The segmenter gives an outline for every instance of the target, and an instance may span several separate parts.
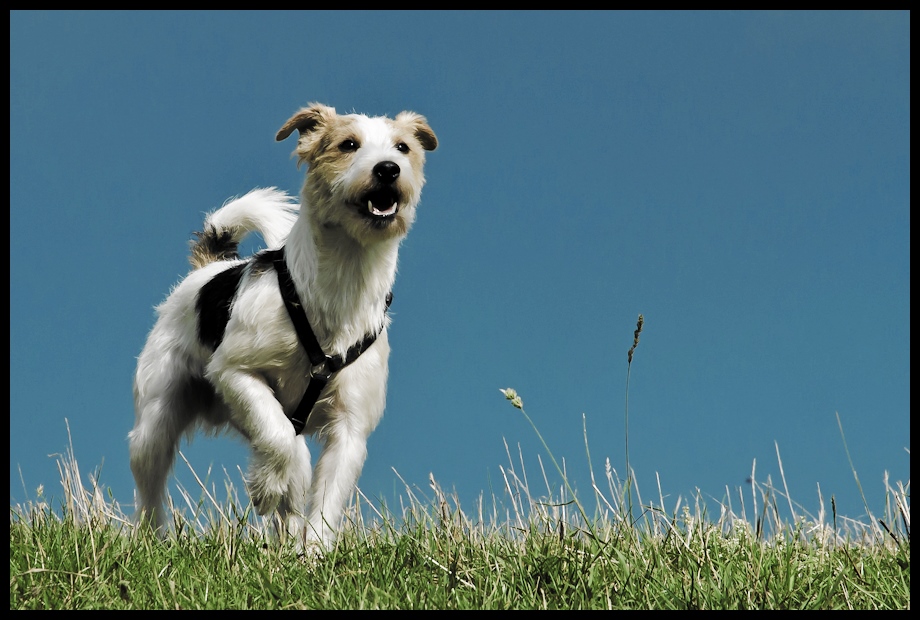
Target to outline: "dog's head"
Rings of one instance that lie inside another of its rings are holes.
[[[381,238],[403,237],[415,220],[415,212],[424,182],[425,151],[435,150],[438,140],[424,117],[413,112],[403,111],[393,119],[355,114],[338,115],[333,108],[315,103],[300,110],[285,123],[275,136],[278,141],[284,140],[297,129],[299,136],[296,152],[299,163],[307,164],[309,171],[304,188],[305,209],[318,225],[342,228],[363,245]]]

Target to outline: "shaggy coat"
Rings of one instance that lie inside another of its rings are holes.
[[[394,283],[399,246],[414,221],[424,179],[425,152],[436,149],[438,140],[423,116],[405,111],[393,118],[337,114],[333,108],[314,103],[296,113],[276,134],[279,142],[298,131],[296,158],[308,168],[299,207],[291,197],[273,188],[255,190],[210,213],[190,252],[193,269],[157,308],[158,318],[139,357],[134,383],[135,425],[129,436],[131,466],[138,489],[138,515],[160,529],[167,524],[163,504],[167,480],[182,436],[230,429],[246,439],[252,452],[245,481],[253,504],[260,516],[277,512],[279,526],[302,543],[320,548],[331,543],[365,461],[367,438],[380,421],[385,405],[389,352],[387,302]],[[325,355],[342,356],[369,334],[377,339],[352,363],[333,374],[309,416],[304,433],[317,437],[322,452],[314,470],[304,436],[296,434],[289,417],[300,403],[313,369],[279,293],[279,279],[267,251],[248,258],[237,257],[237,244],[249,232],[259,232],[269,250],[284,247],[284,257],[299,300]]]

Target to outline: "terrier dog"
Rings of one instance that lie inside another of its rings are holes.
[[[388,369],[387,309],[396,272],[399,245],[413,224],[424,181],[425,152],[434,150],[439,142],[424,117],[408,110],[392,118],[337,114],[334,108],[313,103],[294,114],[275,135],[278,142],[299,131],[296,156],[308,169],[299,207],[290,196],[274,188],[254,190],[209,214],[191,249],[192,270],[157,308],[158,318],[139,357],[134,381],[135,425],[129,435],[130,461],[138,492],[138,518],[163,531],[167,521],[163,506],[166,484],[182,436],[231,429],[247,440],[252,450],[246,478],[250,499],[259,515],[277,513],[282,529],[304,544],[325,548],[332,542],[366,459],[366,441],[384,412]],[[238,243],[250,232],[260,233],[268,249],[247,258],[237,256]],[[322,449],[314,472],[302,432],[316,437]]]

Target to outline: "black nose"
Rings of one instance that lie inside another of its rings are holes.
[[[391,161],[384,161],[375,165],[373,172],[374,176],[383,184],[393,184],[399,176],[400,172],[399,166],[395,163]]]

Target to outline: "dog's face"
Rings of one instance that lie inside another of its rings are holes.
[[[310,166],[304,189],[305,205],[314,221],[322,227],[341,227],[353,238],[365,245],[379,239],[401,237],[406,234],[414,221],[416,208],[424,182],[423,170],[426,151],[434,150],[439,142],[423,116],[410,112],[402,112],[393,119],[353,114],[339,116],[333,108],[319,104],[314,104],[297,112],[278,132],[276,140],[284,140],[296,129],[300,134],[296,151],[299,161]]]

